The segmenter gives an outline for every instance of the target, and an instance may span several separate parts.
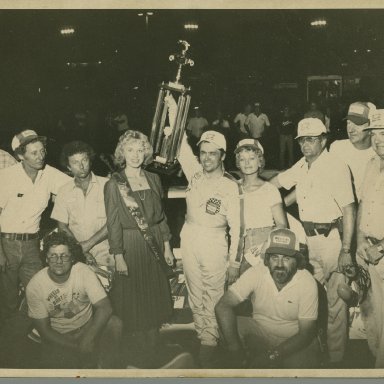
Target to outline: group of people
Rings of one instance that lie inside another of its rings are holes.
[[[296,164],[266,181],[264,150],[257,137],[245,137],[236,144],[234,154],[242,179],[237,180],[223,168],[228,146],[224,135],[216,130],[205,130],[196,144],[191,144],[185,135],[181,144],[178,160],[188,181],[186,192],[187,212],[181,234],[181,252],[190,308],[200,345],[197,364],[203,368],[317,368],[324,365],[324,346],[318,339],[320,325],[319,296],[325,286],[327,303],[326,346],[329,355],[325,366],[341,366],[348,339],[348,306],[352,304],[351,297],[357,297],[364,319],[369,347],[376,358],[376,367],[384,366],[384,316],[382,286],[384,234],[383,216],[384,110],[378,110],[370,103],[357,102],[350,105],[346,118],[349,139],[333,143],[328,152],[326,126],[318,117],[306,117],[299,122],[296,137],[303,155]],[[164,194],[159,176],[144,169],[152,160],[153,150],[146,136],[139,131],[127,130],[118,139],[114,160],[120,170],[105,178],[92,173],[93,149],[82,141],[70,142],[63,147],[61,158],[66,174],[46,164],[46,138],[31,130],[24,130],[12,139],[12,148],[18,161],[1,153],[5,165],[0,171],[0,269],[2,319],[6,323],[27,310],[20,302],[19,282],[25,288],[28,314],[42,341],[42,368],[118,368],[127,366],[126,347],[130,347],[136,358],[143,356],[142,367],[153,368],[160,343],[159,327],[171,320],[173,307],[168,274],[175,262],[169,240],[171,236],[163,206]],[[52,194],[55,198],[51,216],[57,223],[57,230],[43,238],[41,258],[39,233],[41,216]],[[295,202],[298,206],[300,227],[284,208]],[[357,295],[352,291],[361,274],[369,275],[371,283],[363,287],[357,284]],[[251,313],[245,314],[238,310],[243,301],[251,306]],[[100,277],[103,271],[114,278],[106,283]],[[225,365],[220,365],[220,351],[224,351]],[[282,200],[280,187],[290,191]],[[197,145],[198,153],[196,157],[191,145]]]

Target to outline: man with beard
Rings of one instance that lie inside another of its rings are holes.
[[[222,332],[228,353],[228,360],[233,367],[262,368],[315,368],[319,362],[319,348],[316,336],[316,323],[318,312],[318,293],[316,281],[307,270],[303,269],[305,265],[305,260],[299,249],[299,242],[294,232],[288,229],[276,229],[270,233],[266,248],[264,262],[248,269],[229,289],[220,300],[215,309],[218,323]],[[250,295],[253,309],[252,317],[235,316],[235,309],[238,304],[246,300]],[[246,359],[243,344],[249,351],[249,361],[245,363]]]

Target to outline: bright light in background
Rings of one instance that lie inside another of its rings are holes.
[[[194,23],[186,23],[188,24],[184,24],[184,29],[189,30],[197,30],[199,28],[198,24]]]
[[[66,27],[68,28],[64,28],[60,29],[60,30],[61,35],[68,36],[66,35],[71,35],[75,33],[75,29],[70,27]]]
[[[357,53],[358,52],[357,49],[354,49],[354,53]]]
[[[327,25],[327,21],[324,19],[317,19],[319,20],[315,20],[310,23],[311,26],[314,27],[323,27]]]
[[[367,49],[366,52],[369,53],[371,52],[371,49]]]

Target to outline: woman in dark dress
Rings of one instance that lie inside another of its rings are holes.
[[[150,367],[150,355],[155,352],[158,339],[158,331],[161,325],[170,320],[173,306],[169,282],[165,273],[150,245],[141,232],[136,221],[129,208],[133,204],[148,226],[162,262],[173,266],[174,259],[169,242],[170,234],[162,204],[163,192],[159,176],[142,169],[142,165],[148,162],[152,155],[152,148],[146,136],[140,132],[129,130],[120,137],[115,153],[115,161],[126,168],[113,177],[105,184],[105,200],[110,253],[115,256],[116,276],[111,296],[115,312],[123,322],[125,334],[129,343],[136,340],[135,355],[143,354]]]

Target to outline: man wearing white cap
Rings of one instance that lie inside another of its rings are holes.
[[[372,147],[376,155],[368,162],[364,179],[361,190],[361,198],[358,211],[357,226],[357,254],[359,262],[368,267],[371,279],[372,293],[371,299],[364,304],[370,308],[362,307],[362,314],[366,316],[367,339],[370,348],[376,359],[375,368],[384,368],[384,289],[384,225],[383,221],[384,215],[384,109],[379,109],[372,114],[369,126],[364,130],[370,134]]]
[[[300,218],[306,233],[310,262],[314,269],[314,275],[316,279],[327,287],[328,309],[328,328],[327,333],[329,358],[331,363],[341,363],[344,354],[347,337],[347,306],[337,294],[337,287],[344,274],[335,272],[342,272],[346,266],[352,263],[350,251],[355,219],[355,205],[350,172],[347,166],[337,158],[329,154],[326,148],[326,127],[318,118],[305,118],[299,122],[297,138],[304,157],[289,169],[281,173],[270,181],[279,188],[283,187],[288,190],[295,186]]]
[[[347,127],[348,139],[334,141],[330,147],[330,153],[336,156],[341,160],[345,162],[350,169],[352,174],[355,193],[358,201],[360,196],[361,185],[363,181],[364,173],[368,162],[375,154],[375,153],[371,146],[371,141],[369,132],[365,130],[369,124],[369,115],[376,110],[374,105],[370,103],[355,102],[349,106],[348,113],[346,117],[347,123]]]
[[[240,211],[238,185],[231,176],[225,172],[223,165],[226,148],[226,142],[224,137],[221,133],[214,131],[205,131],[198,142],[200,163],[196,159],[184,135],[178,159],[189,182],[186,192],[187,212],[184,226],[181,232],[181,249],[185,276],[188,289],[190,306],[192,310],[196,331],[201,342],[200,355],[200,362],[203,367],[209,367],[219,334],[214,311],[215,305],[223,294],[226,277],[229,284],[233,283],[239,275],[240,260],[237,259],[240,228]],[[229,225],[231,239],[229,251],[226,233]]]
[[[5,299],[4,312],[6,319],[15,313],[18,307],[18,285],[20,280],[25,287],[34,274],[42,268],[39,250],[39,228],[41,216],[48,204],[51,194],[56,194],[59,188],[70,180],[69,176],[48,165],[45,165],[46,149],[46,137],[40,136],[33,130],[25,130],[13,137],[12,148],[20,162],[17,164],[0,171],[0,226],[1,230],[0,243],[0,267],[2,271],[1,277],[2,287]]]

